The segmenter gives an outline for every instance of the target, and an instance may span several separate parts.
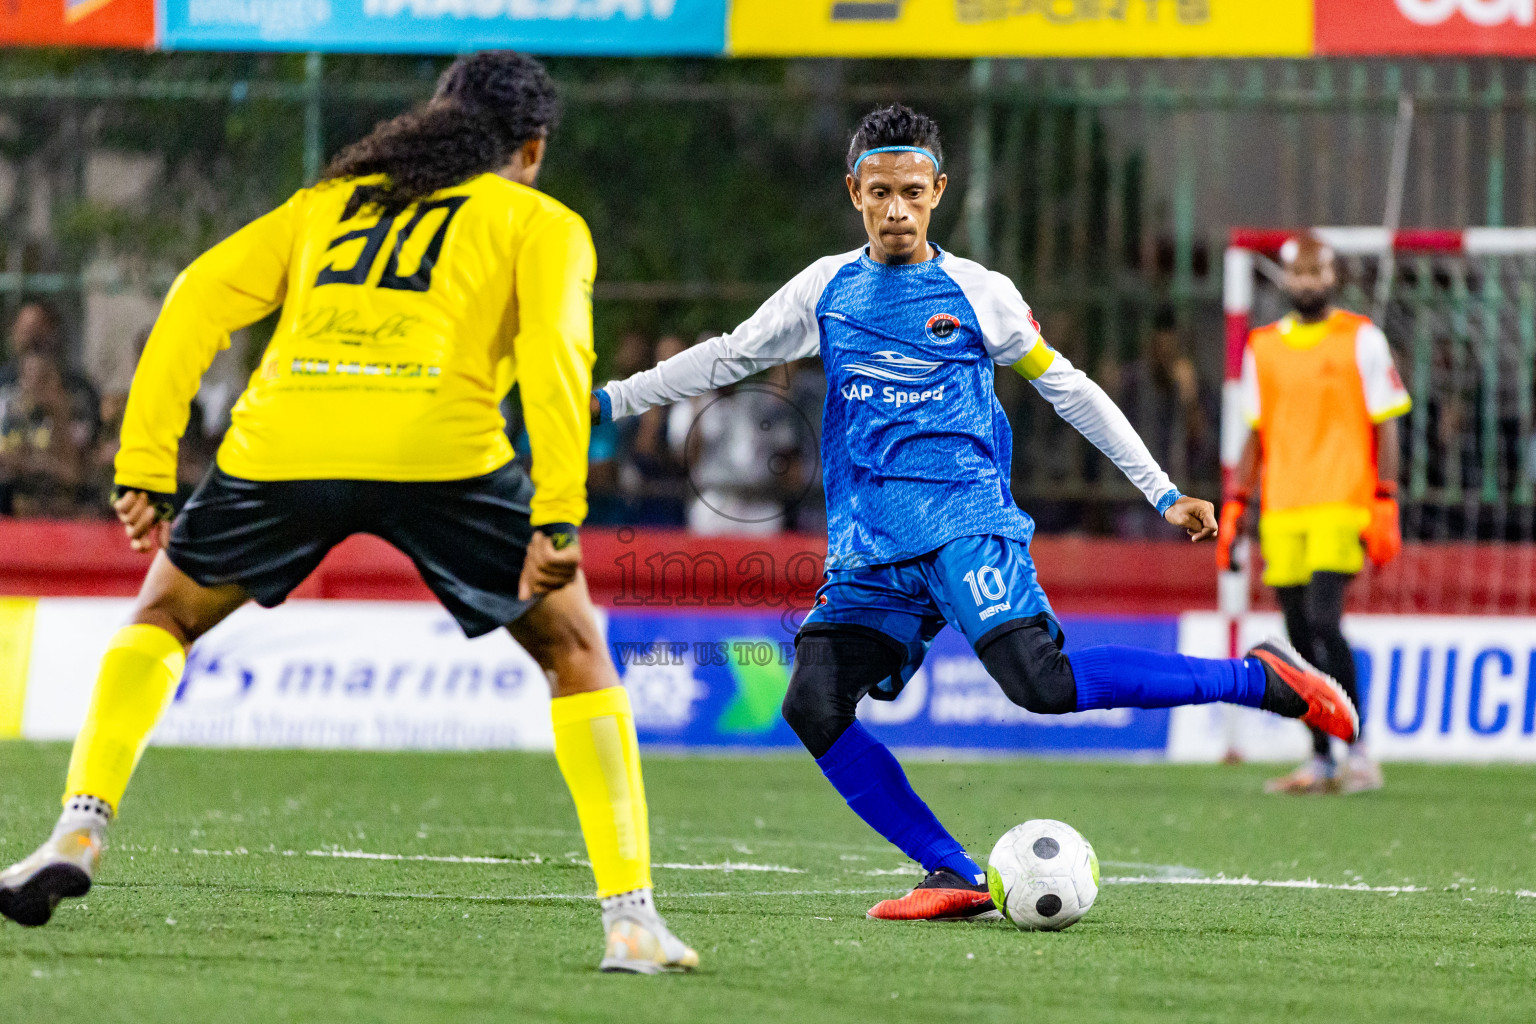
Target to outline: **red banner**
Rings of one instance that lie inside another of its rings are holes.
[[[0,0],[0,44],[120,47],[125,48],[148,48],[154,44],[154,0]]]
[[[1316,0],[1316,52],[1321,55],[1423,54],[1428,55],[1536,55],[1536,0]]]

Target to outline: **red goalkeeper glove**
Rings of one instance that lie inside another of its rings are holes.
[[[1362,534],[1367,554],[1372,563],[1379,567],[1387,565],[1401,553],[1403,545],[1400,526],[1400,511],[1396,500],[1397,484],[1392,481],[1378,481],[1375,497],[1372,504],[1370,521]]]
[[[1248,504],[1248,492],[1239,492],[1223,504],[1218,527],[1216,556],[1218,568],[1222,571],[1232,571],[1234,567],[1232,561],[1232,549],[1241,532],[1243,522],[1246,516]]]

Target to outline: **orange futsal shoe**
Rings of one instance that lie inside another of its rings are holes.
[[[1340,789],[1334,766],[1327,758],[1313,757],[1285,775],[1267,780],[1264,785],[1264,793],[1271,794],[1307,795],[1338,793]]]
[[[921,883],[903,898],[881,901],[867,912],[867,918],[879,920],[916,921],[956,921],[1000,919],[1002,915],[995,906],[985,883],[973,884],[949,869],[940,869],[927,875]]]
[[[1244,657],[1257,658],[1264,666],[1269,685],[1263,707],[1289,717],[1293,717],[1332,736],[1353,743],[1359,736],[1359,716],[1354,704],[1336,681],[1311,665],[1286,643],[1270,638],[1250,649]]]

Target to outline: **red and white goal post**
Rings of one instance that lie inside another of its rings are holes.
[[[1384,314],[1379,319],[1415,404],[1401,427],[1404,554],[1384,569],[1368,569],[1353,589],[1354,610],[1422,614],[1536,614],[1536,418],[1533,414],[1533,371],[1536,367],[1536,229],[1479,228],[1460,231],[1390,231],[1380,227],[1332,227],[1311,229],[1334,249],[1344,278],[1339,303],[1359,313],[1376,316],[1383,272],[1391,274]],[[1277,319],[1288,310],[1277,281],[1279,249],[1296,231],[1241,228],[1232,232],[1224,263],[1226,346],[1221,455],[1228,490],[1249,430],[1240,412],[1239,380],[1245,343],[1251,328]],[[1256,587],[1257,551],[1237,550],[1240,571],[1221,574],[1221,610],[1234,616],[1270,599]]]

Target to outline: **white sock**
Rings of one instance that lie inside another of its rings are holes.
[[[94,797],[81,795],[69,798],[54,830],[54,836],[84,828],[88,828],[94,831],[104,831],[111,821],[113,816],[111,806],[104,801]]]
[[[644,888],[600,899],[605,929],[615,920],[622,917],[645,918],[657,916],[652,889]]]

